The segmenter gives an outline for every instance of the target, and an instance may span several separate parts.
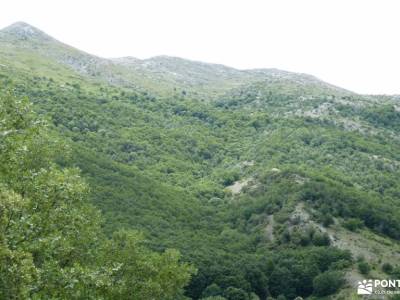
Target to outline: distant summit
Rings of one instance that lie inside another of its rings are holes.
[[[33,39],[51,40],[52,38],[48,35],[39,29],[27,23],[23,22],[16,22],[5,28],[0,31],[4,34],[11,35],[16,38],[23,39],[23,40],[28,39],[35,38]]]

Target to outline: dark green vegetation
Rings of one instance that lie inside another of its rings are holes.
[[[141,61],[130,58],[114,60],[97,58],[62,44],[26,24],[17,24],[0,31],[0,82],[4,96],[10,88],[19,100],[26,96],[33,102],[33,109],[49,123],[43,146],[33,145],[36,156],[25,163],[19,146],[7,151],[17,158],[12,162],[2,151],[2,162],[15,163],[9,168],[2,168],[3,202],[50,227],[52,221],[25,207],[25,198],[33,205],[51,192],[47,186],[60,187],[77,176],[71,168],[78,167],[89,186],[88,196],[94,206],[100,209],[105,221],[99,224],[97,213],[82,200],[81,179],[75,179],[71,192],[73,201],[54,195],[48,195],[68,208],[66,219],[44,235],[49,240],[58,238],[69,218],[81,218],[75,227],[64,229],[82,232],[59,246],[73,252],[66,253],[31,240],[26,241],[26,248],[14,246],[15,240],[5,235],[4,251],[15,251],[21,257],[16,263],[28,258],[32,269],[17,269],[29,274],[25,292],[62,299],[84,299],[90,287],[109,298],[118,294],[121,299],[159,299],[177,298],[191,271],[187,265],[178,263],[178,255],[171,248],[179,250],[183,261],[199,269],[184,289],[185,296],[194,299],[265,299],[269,297],[322,297],[338,292],[347,295],[345,273],[354,272],[365,273],[365,262],[355,262],[355,257],[375,252],[360,253],[346,238],[348,233],[360,238],[367,252],[370,246],[361,238],[378,239],[388,250],[397,249],[400,236],[400,140],[397,132],[400,115],[397,99],[388,97],[376,98],[357,95],[322,82],[311,76],[275,70],[240,71],[226,67],[163,57]],[[136,278],[148,260],[155,265],[147,278],[158,286],[149,288],[155,294],[141,294],[141,288],[126,282],[111,288],[113,262],[127,266],[125,274]],[[21,170],[41,170],[41,164],[60,175],[47,175],[36,188],[38,195],[31,198],[23,193],[24,177]],[[395,273],[399,266],[386,267],[397,260],[383,255],[371,258],[366,272],[378,277],[385,262],[385,272]],[[55,282],[62,274],[82,287],[82,294],[69,294],[62,278]],[[46,273],[48,286],[38,286],[35,272]],[[20,279],[15,273],[9,280],[0,283],[5,287]],[[141,243],[136,235],[124,230],[141,231],[146,239]],[[64,148],[46,153],[58,139]],[[29,232],[29,228],[19,225],[22,234]],[[40,258],[31,257],[34,249]],[[90,280],[100,280],[99,286]],[[60,295],[50,294],[59,289]],[[31,136],[28,140],[41,142]]]
[[[47,132],[44,126],[33,113],[27,99],[17,99],[7,92],[0,96],[1,141],[0,146],[0,270],[0,299],[152,299],[156,298],[169,299],[176,299],[181,297],[182,288],[188,281],[194,270],[186,264],[179,264],[179,254],[175,251],[168,250],[161,254],[152,252],[144,246],[141,236],[131,231],[116,231],[109,240],[103,234],[100,225],[99,213],[84,200],[87,188],[76,169],[61,169],[52,162],[56,151],[66,151],[62,148],[58,148],[54,137]]]

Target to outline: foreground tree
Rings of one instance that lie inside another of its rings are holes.
[[[63,150],[62,146],[33,112],[28,99],[18,99],[10,92],[1,92],[0,97],[0,299],[179,299],[182,295],[182,289],[188,282],[194,270],[190,265],[179,263],[179,252],[168,250],[162,254],[152,252],[143,246],[143,239],[139,234],[132,232],[117,232],[110,241],[101,232],[101,218],[98,211],[86,202],[88,188],[76,169],[60,169],[54,162],[55,155]]]

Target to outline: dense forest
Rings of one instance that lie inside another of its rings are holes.
[[[95,57],[60,43],[37,29],[21,22],[0,31],[0,299],[178,299],[251,300],[337,297],[345,300],[355,295],[357,281],[366,278],[398,278],[400,274],[400,205],[400,137],[398,133],[400,110],[399,98],[363,96],[329,85],[311,76],[276,70],[241,71],[225,67],[161,56],[147,61],[108,60]]]

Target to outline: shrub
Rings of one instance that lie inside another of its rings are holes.
[[[394,268],[393,267],[390,263],[384,263],[382,266],[382,271],[388,274],[391,274],[392,273]]]
[[[370,270],[371,270],[371,266],[366,262],[362,261],[364,262],[359,262],[357,266],[358,266],[358,270],[359,270],[361,274],[365,275],[369,274]]]
[[[314,278],[313,284],[314,290],[314,294],[317,296],[326,296],[334,293],[338,291],[339,289],[344,283],[343,273],[342,272],[334,271],[327,271],[325,272],[320,274]]]
[[[349,219],[343,223],[343,227],[351,231],[355,231],[363,227],[364,224],[362,220],[356,218],[353,218]]]
[[[334,220],[332,216],[329,214],[328,214],[321,216],[321,219],[323,226],[328,227],[333,224],[334,224]]]
[[[330,245],[330,239],[328,234],[326,233],[315,233],[312,240],[312,243],[317,246],[326,246]]]
[[[203,291],[202,296],[203,297],[205,298],[214,296],[218,296],[222,294],[222,289],[216,284],[214,283],[210,285]]]
[[[244,291],[241,289],[233,287],[228,287],[225,291],[224,296],[229,300],[249,300],[248,294]]]

